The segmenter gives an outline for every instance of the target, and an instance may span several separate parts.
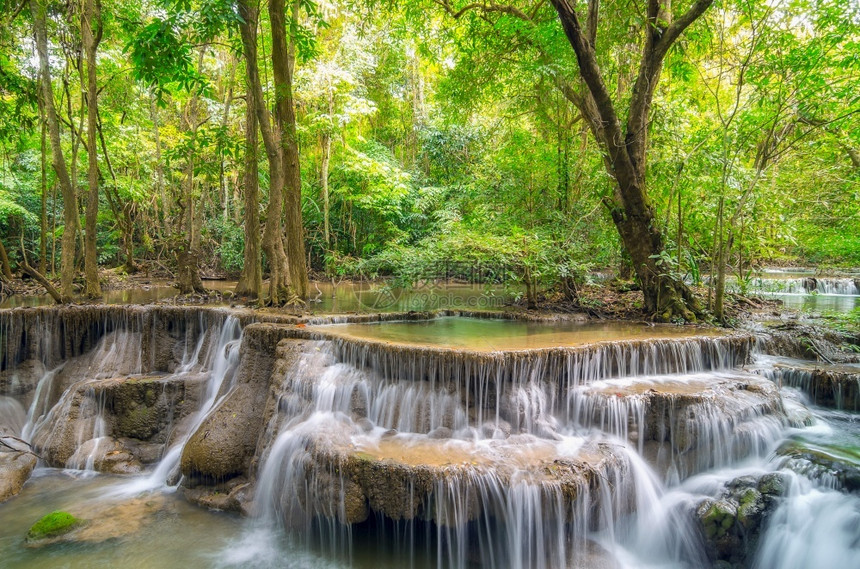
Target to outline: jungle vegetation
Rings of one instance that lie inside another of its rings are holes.
[[[183,294],[202,289],[201,271],[238,277],[238,293],[272,304],[300,303],[308,294],[308,274],[323,278],[391,276],[412,283],[441,262],[460,261],[505,267],[506,276],[526,285],[531,301],[540,289],[575,296],[576,286],[592,270],[610,268],[638,282],[647,313],[661,320],[694,319],[709,311],[721,319],[726,274],[742,276],[762,262],[860,266],[860,4],[852,0],[399,0],[126,0],[4,0],[0,20],[0,280],[23,272],[52,289],[58,301],[101,295],[99,269],[114,268],[130,274],[154,265],[173,274]],[[707,273],[715,293],[697,299],[687,284],[699,284]]]

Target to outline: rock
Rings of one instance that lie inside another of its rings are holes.
[[[240,513],[244,513],[244,505],[248,500],[246,493],[249,487],[246,481],[239,479],[234,479],[223,487],[215,488],[202,486],[194,488],[182,487],[182,494],[188,501],[211,510],[228,511]]]
[[[397,434],[381,437],[363,432],[358,426],[336,422],[314,425],[312,430],[301,435],[307,439],[307,455],[301,454],[300,463],[283,466],[288,470],[301,469],[301,479],[292,479],[297,488],[283,490],[281,500],[297,500],[305,516],[321,516],[348,524],[361,523],[372,513],[394,520],[424,519],[442,526],[454,527],[505,510],[494,498],[506,495],[512,486],[525,484],[550,511],[554,504],[569,504],[585,495],[599,501],[598,484],[613,483],[616,494],[628,487],[616,478],[626,471],[625,460],[612,445],[588,444],[575,455],[559,455],[556,443],[528,435],[513,436],[508,439],[476,442],[468,440],[433,438],[427,435]],[[285,506],[285,524],[295,515]],[[557,515],[570,516],[573,511],[565,506]]]
[[[427,434],[428,438],[435,439],[449,439],[453,436],[453,432],[450,428],[444,427],[438,427]]]
[[[94,500],[78,506],[67,514],[75,518],[80,522],[63,533],[36,539],[28,539],[27,547],[41,547],[58,543],[100,543],[138,533],[147,525],[171,512],[166,496],[158,494],[152,494],[119,502]]]
[[[735,523],[737,516],[737,508],[735,504],[727,500],[720,500],[716,501],[708,501],[702,504],[697,512],[704,528],[705,536],[711,540],[715,540],[724,538]]]
[[[96,464],[104,464],[108,472],[129,473],[138,471],[142,462],[150,463],[156,461],[176,424],[194,411],[203,376],[196,374],[185,374],[181,376],[156,375],[112,378],[79,381],[65,393],[53,412],[50,423],[36,433],[33,438],[34,447],[50,466],[84,468],[85,458],[91,454],[98,442],[95,437],[106,433],[118,438],[136,440],[139,444],[152,443],[157,445],[157,450],[147,449],[147,456],[143,459],[134,456]],[[124,450],[132,456],[140,444],[122,445]],[[128,467],[117,465],[124,461],[128,462]]]
[[[75,468],[84,469],[91,465],[93,469],[100,472],[124,475],[140,473],[143,468],[141,463],[129,449],[125,448],[120,441],[109,437],[104,437],[97,439],[91,439],[82,444],[68,461],[68,465]]]
[[[24,484],[29,478],[37,463],[37,459],[32,453],[26,452],[0,452],[0,502],[4,501],[20,492]]]
[[[26,412],[21,404],[17,400],[0,394],[0,435],[7,434],[15,436],[19,436],[26,421]]]
[[[777,450],[777,454],[786,458],[782,465],[811,479],[816,479],[826,484],[851,493],[860,493],[860,452],[855,448],[815,444],[801,440],[794,440],[784,444]]]
[[[786,475],[778,472],[757,477],[753,476],[742,476],[727,483],[720,495],[700,502],[694,511],[705,543],[707,554],[716,567],[748,566],[756,550],[760,533],[766,519],[776,507],[778,497],[783,495],[788,485]]]
[[[838,409],[853,410],[860,410],[860,365],[852,364],[831,365],[813,362],[794,361],[790,363],[778,363],[765,375],[782,386],[794,387],[804,391],[816,405]]]
[[[38,382],[46,373],[46,369],[40,360],[36,359],[28,359],[9,369],[0,372],[0,393],[16,397],[24,403],[29,403],[31,393],[35,388]]]
[[[776,472],[774,473],[766,474],[759,479],[758,485],[758,489],[765,497],[772,498],[784,495],[788,488],[789,482],[786,474]]]
[[[247,473],[256,451],[258,440],[266,418],[276,411],[277,398],[268,398],[271,382],[278,384],[284,379],[284,372],[303,350],[307,342],[299,340],[285,340],[279,344],[285,329],[271,324],[255,324],[246,327],[240,366],[237,372],[237,384],[220,405],[212,411],[185,445],[181,459],[181,471],[188,479],[185,485],[192,487],[202,484],[213,485]]]
[[[772,382],[757,375],[740,372],[723,372],[719,374],[693,374],[655,379],[638,378],[634,381],[627,378],[604,380],[580,386],[573,390],[570,399],[575,420],[582,425],[601,429],[641,445],[646,458],[658,472],[669,478],[676,476],[684,478],[730,460],[743,458],[760,448],[758,444],[763,434],[762,421],[766,421],[776,429],[787,423],[778,387]],[[725,456],[728,448],[732,456]]]
[[[172,425],[196,409],[202,378],[197,376],[181,376],[150,375],[139,377],[133,377],[105,384],[103,388],[106,409],[110,411],[112,418],[112,431],[115,436],[165,443]]]
[[[216,410],[211,413],[185,445],[181,460],[181,471],[185,476],[201,477],[215,481],[223,480],[243,473],[255,451],[258,434],[252,427],[258,423],[259,413],[254,391],[249,385],[239,385]]]

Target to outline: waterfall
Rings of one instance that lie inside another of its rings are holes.
[[[175,487],[179,483],[178,470],[181,454],[184,446],[210,413],[229,393],[234,384],[242,338],[242,328],[237,318],[228,315],[223,324],[209,330],[198,339],[194,348],[191,352],[186,349],[176,375],[181,377],[200,372],[204,373],[204,389],[199,405],[186,421],[186,426],[178,433],[174,435],[173,442],[165,452],[156,467],[148,476],[131,482],[120,490],[121,493],[132,494],[153,490],[168,485]]]
[[[89,471],[101,469],[98,463],[107,455],[127,450],[116,441],[116,427],[124,419],[135,434],[146,427],[165,429],[147,434],[168,443],[162,459],[145,485],[153,487],[163,483],[175,472],[182,444],[230,388],[237,367],[242,328],[237,317],[220,312],[195,310],[142,311],[137,308],[123,311],[113,307],[88,307],[84,309],[65,308],[54,312],[38,310],[23,317],[22,311],[0,311],[0,326],[6,337],[19,334],[16,351],[6,349],[5,363],[37,361],[29,374],[20,371],[17,390],[29,398],[28,412],[19,433],[39,450],[48,464]],[[177,417],[171,401],[158,402],[169,394],[182,403],[182,412]],[[126,401],[129,395],[122,391],[127,386],[145,400]],[[119,409],[140,415],[141,419],[115,416]],[[36,343],[31,342],[39,328],[44,330]],[[140,467],[132,464],[122,471],[132,472]],[[191,394],[198,386],[201,393],[196,397]],[[58,362],[57,356],[73,354]],[[36,370],[46,370],[36,379]],[[171,385],[184,386],[179,392]]]
[[[480,387],[460,391],[442,370],[424,367],[363,352],[351,361],[386,361],[391,364],[358,366],[343,361],[345,344],[318,340],[308,344],[280,382],[277,407],[263,438],[271,441],[263,452],[254,501],[258,525],[284,527],[290,541],[307,548],[319,547],[348,561],[355,553],[355,532],[379,532],[399,535],[390,546],[408,557],[430,555],[438,567],[465,567],[476,558],[489,567],[557,567],[588,562],[588,555],[609,558],[623,554],[623,542],[647,539],[643,535],[650,522],[638,529],[629,526],[632,511],[655,512],[663,489],[646,463],[620,440],[578,426],[551,382],[546,381],[547,360],[539,354],[531,362],[523,357],[514,374],[498,379],[499,366],[492,359],[472,362],[447,360],[450,369],[469,370]],[[651,352],[638,345],[599,348],[589,355],[579,351],[568,359],[568,370],[583,370],[591,378],[623,374],[628,370],[705,368],[735,358],[717,353],[704,357],[710,341],[664,344],[662,353],[673,355],[669,362],[639,355]],[[701,547],[689,530],[681,532],[683,517],[660,510],[662,533],[654,551],[694,560],[702,558]],[[425,357],[417,351],[403,357]]]
[[[292,317],[266,316],[256,324],[226,310],[63,308],[53,310],[1,311],[0,427],[31,442],[46,464],[80,471],[137,474],[113,485],[106,494],[121,501],[141,493],[181,491],[188,501],[252,514],[242,535],[213,561],[214,565],[268,567],[288,562],[297,567],[527,568],[592,567],[702,567],[721,562],[760,567],[842,566],[857,554],[856,445],[855,415],[847,411],[821,411],[815,404],[852,409],[857,390],[856,367],[817,364],[761,355],[778,345],[750,335],[671,330],[627,327],[620,341],[593,334],[588,342],[502,350],[401,341],[346,335],[328,319],[310,327]],[[720,519],[722,546],[705,520],[718,505],[731,515]],[[784,494],[768,477],[787,476]],[[742,505],[759,517],[740,522]],[[759,549],[744,539],[760,534]],[[413,324],[426,332],[434,323]],[[366,326],[399,326],[389,321]],[[445,331],[457,328],[448,318]]]
[[[850,559],[860,560],[860,544],[857,533],[860,522],[860,498],[855,494],[847,494],[821,486],[801,476],[794,476],[788,493],[774,514],[762,536],[761,543],[753,567],[757,569],[804,569],[812,567],[847,567]]]

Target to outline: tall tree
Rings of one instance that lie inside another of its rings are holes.
[[[670,0],[648,0],[644,25],[644,42],[636,80],[632,86],[626,124],[622,124],[616,104],[613,100],[598,64],[595,52],[599,14],[599,0],[589,0],[584,26],[575,4],[568,0],[552,0],[567,38],[575,53],[581,79],[586,88],[584,93],[575,95],[573,99],[588,122],[594,136],[604,151],[607,171],[615,180],[615,194],[606,203],[626,250],[630,256],[644,292],[646,310],[664,321],[678,316],[693,321],[699,306],[685,284],[656,263],[664,249],[664,241],[646,190],[646,166],[648,131],[653,97],[667,53],[683,32],[688,27],[705,12],[714,0],[696,0],[688,10],[675,19]]]
[[[98,46],[102,38],[101,0],[84,0],[81,15],[81,25],[82,39],[86,60],[86,85],[81,87],[86,88],[87,110],[88,188],[85,221],[85,245],[84,249],[85,277],[85,295],[89,298],[96,298],[101,296],[98,272],[97,231],[99,196],[99,171],[97,145],[98,115],[98,91],[96,58]]]
[[[30,0],[30,8],[33,19],[39,65],[39,77],[52,154],[52,163],[62,192],[64,211],[64,225],[61,256],[61,294],[64,301],[68,302],[72,299],[75,270],[76,235],[79,228],[76,191],[72,183],[62,149],[59,125],[60,120],[54,103],[52,82],[50,70],[47,35],[47,13],[46,0]]]
[[[636,81],[626,90],[620,83],[615,101],[598,62],[598,30],[601,20],[601,1],[551,0],[559,21],[576,60],[578,75],[573,82],[557,71],[551,71],[555,85],[578,108],[603,154],[605,167],[614,184],[614,192],[604,200],[643,289],[646,311],[663,321],[679,317],[694,321],[699,310],[698,303],[684,283],[659,263],[663,256],[665,245],[646,188],[646,163],[650,117],[655,90],[660,78],[664,59],[672,46],[686,29],[705,12],[714,0],[697,0],[676,18],[671,0],[648,0],[642,19],[642,29],[633,31],[634,37],[643,38]],[[542,0],[523,5],[488,3],[454,3],[449,0],[433,0],[456,20],[475,10],[484,18],[497,17],[511,18],[536,26],[544,21]],[[521,33],[514,33],[516,41],[537,49],[542,63],[549,69],[558,69],[558,55]],[[629,101],[626,119],[622,122],[622,100]],[[631,40],[628,36],[623,49],[628,49]]]
[[[244,296],[259,297],[262,292],[262,266],[260,256],[260,239],[258,164],[258,128],[256,112],[255,91],[249,80],[246,99],[244,165],[243,180],[245,217],[244,222],[244,238],[243,268],[235,291],[237,295]],[[254,45],[251,53],[246,53],[246,78],[254,76],[256,63],[256,46]],[[242,17],[247,19],[245,25],[256,25],[256,13],[251,14],[245,11]]]
[[[292,81],[295,62],[295,45],[293,39],[298,26],[299,2],[291,3],[289,23],[284,0],[274,0],[269,3],[269,16],[271,25],[272,59],[275,99],[274,122],[265,106],[256,54],[258,12],[249,0],[240,0],[239,9],[243,22],[240,23],[249,89],[253,90],[254,104],[269,164],[270,183],[266,222],[261,243],[268,260],[270,275],[268,301],[273,304],[306,300],[308,291],[308,281],[301,209],[301,174],[299,160],[295,110],[292,88]],[[284,231],[281,222],[282,210],[286,210]],[[292,33],[288,34],[288,22]]]

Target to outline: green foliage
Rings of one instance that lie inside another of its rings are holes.
[[[230,220],[225,220],[220,217],[214,217],[207,222],[206,229],[209,236],[215,243],[214,251],[222,268],[230,274],[238,275],[241,271],[244,263],[244,233],[242,228]]]
[[[288,3],[287,27],[296,55],[294,88],[301,155],[303,221],[312,266],[332,276],[393,275],[403,283],[414,282],[447,261],[505,267],[487,278],[549,289],[568,279],[579,280],[591,267],[617,267],[620,251],[618,235],[602,201],[615,187],[592,135],[559,85],[562,78],[578,89],[576,61],[550,3],[515,2],[530,18],[481,9],[482,3],[453,0],[454,9],[472,7],[455,20],[432,1],[325,3],[301,0],[296,19]],[[657,259],[663,272],[700,282],[721,239],[732,239],[729,261],[743,281],[751,268],[770,259],[860,266],[860,172],[852,157],[860,151],[860,47],[857,6],[850,2],[799,0],[786,3],[716,3],[668,54],[651,113],[646,186],[667,248]],[[235,4],[214,0],[157,0],[147,3],[103,4],[104,36],[98,59],[100,121],[99,160],[102,193],[97,242],[102,265],[122,263],[128,235],[136,254],[160,259],[188,231],[187,206],[179,199],[191,178],[194,209],[201,214],[204,260],[234,275],[243,266],[244,64],[240,56]],[[28,252],[38,252],[41,215],[41,143],[29,13],[25,10],[0,34],[0,232],[14,261],[22,232]],[[48,29],[55,97],[62,124],[62,147],[80,190],[86,187],[86,150],[70,129],[86,110],[86,96],[79,84],[79,23],[69,5],[50,5]],[[596,53],[615,105],[624,121],[630,82],[635,81],[642,14],[624,2],[603,2]],[[46,148],[46,223],[49,249],[65,230],[48,144]],[[273,105],[268,11],[262,9],[258,45],[266,109]],[[270,190],[268,164],[262,144],[257,150],[262,213]],[[329,240],[325,235],[321,172],[324,150],[328,151]]]

